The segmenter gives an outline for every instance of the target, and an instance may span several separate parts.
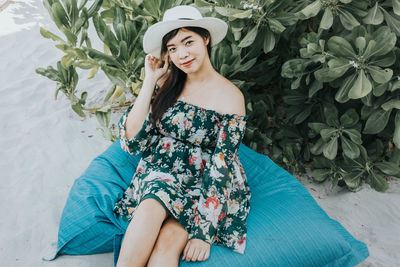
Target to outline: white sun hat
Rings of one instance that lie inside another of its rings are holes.
[[[184,5],[180,5],[166,10],[163,16],[163,20],[150,26],[145,33],[143,39],[143,49],[146,54],[150,54],[158,58],[161,58],[161,44],[163,36],[172,30],[182,27],[195,26],[206,29],[210,32],[211,38],[211,47],[222,41],[227,34],[228,26],[226,22],[218,18],[210,17],[203,17],[198,9],[192,6]]]

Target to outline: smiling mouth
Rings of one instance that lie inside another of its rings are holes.
[[[193,59],[189,61],[182,64],[182,65],[186,66],[191,64],[194,60],[195,59]]]

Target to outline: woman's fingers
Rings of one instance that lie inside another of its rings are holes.
[[[193,257],[194,251],[195,250],[192,245],[188,250],[187,254],[186,255],[186,261],[191,261]]]
[[[183,256],[182,260],[186,260],[185,259],[187,255],[187,252],[190,246],[190,244],[188,241],[185,247],[183,252]]]
[[[194,252],[193,254],[192,261],[197,261],[200,253],[201,253],[202,249],[201,247],[196,247]]]
[[[207,249],[205,248],[204,247],[199,255],[198,260],[200,261],[204,261],[205,260],[206,252],[207,254]]]

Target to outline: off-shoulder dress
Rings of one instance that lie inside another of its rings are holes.
[[[163,115],[154,128],[150,122],[151,107],[141,129],[133,138],[127,139],[125,135],[127,116],[132,107],[133,103],[126,110],[119,121],[120,141],[122,149],[132,155],[142,154],[135,173],[129,186],[119,200],[115,203],[114,212],[126,221],[132,220],[135,209],[141,201],[147,198],[154,198],[166,209],[167,213],[178,221],[189,233],[189,238],[199,238],[211,244],[227,247],[238,253],[244,254],[246,243],[246,219],[250,210],[250,201],[251,195],[246,176],[238,154],[238,148],[244,136],[248,115],[243,116],[236,114],[220,113],[214,110],[201,107],[178,99]],[[152,101],[159,88],[157,84],[153,94]]]

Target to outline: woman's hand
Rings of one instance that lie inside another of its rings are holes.
[[[183,254],[182,260],[191,261],[204,261],[208,259],[210,254],[210,249],[211,245],[209,243],[202,240],[200,239],[195,238],[188,240],[188,241],[184,249]]]
[[[156,81],[166,73],[168,69],[169,64],[168,60],[168,56],[167,54],[164,58],[164,63],[159,59],[155,57],[150,54],[147,54],[145,58],[145,77],[148,78],[154,79]]]

